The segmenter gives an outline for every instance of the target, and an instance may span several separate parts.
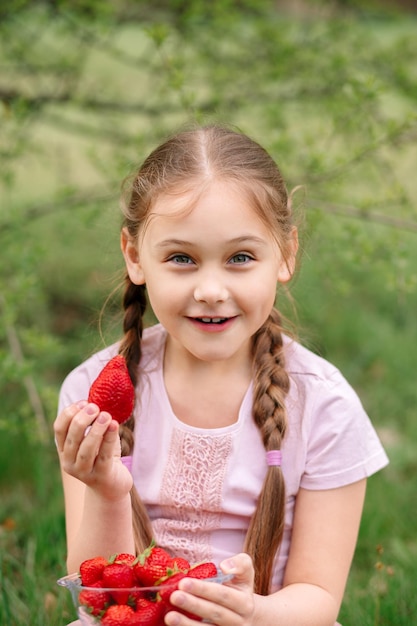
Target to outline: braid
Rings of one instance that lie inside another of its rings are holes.
[[[125,357],[132,383],[136,386],[137,380],[137,369],[141,356],[141,340],[143,329],[143,316],[145,312],[147,303],[146,294],[144,285],[137,285],[131,282],[127,274],[125,280],[126,287],[123,299],[124,315],[123,326],[124,336],[120,346],[120,352]]]
[[[141,356],[141,340],[143,329],[143,317],[147,303],[145,285],[137,285],[131,282],[128,276],[125,277],[126,287],[123,302],[125,312],[123,325],[124,335],[119,348],[119,353],[124,356],[133,385],[136,387],[138,379],[138,367]],[[133,485],[131,492],[134,541],[137,554],[150,544],[152,538],[152,527],[146,509]],[[122,456],[129,456],[133,450],[134,438],[134,420],[133,415],[120,427],[121,449]]]
[[[284,403],[289,387],[289,378],[284,366],[282,333],[280,316],[274,308],[267,320],[254,336],[253,347],[254,365],[255,363],[253,412],[255,423],[259,427],[264,445],[266,450],[280,450],[287,426],[287,417]],[[285,507],[285,487],[281,467],[269,466],[259,499],[246,536],[245,549],[252,557],[255,568],[255,592],[264,595],[269,594],[274,558],[283,536]]]

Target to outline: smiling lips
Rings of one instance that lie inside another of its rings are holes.
[[[188,319],[201,328],[208,330],[222,330],[229,326],[237,316],[227,317],[213,317],[203,316],[201,317],[189,317]]]
[[[226,321],[230,318],[218,317],[203,317],[201,318],[195,318],[199,321],[206,323],[220,324]]]

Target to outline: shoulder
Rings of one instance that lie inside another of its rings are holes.
[[[338,369],[333,364],[292,340],[285,338],[286,367],[291,381],[287,402],[289,417],[289,431],[286,444],[291,448],[293,458],[298,458],[300,463],[300,485],[307,489],[332,489],[361,479],[382,468],[387,462],[387,458],[374,428],[356,392]]]
[[[302,380],[306,383],[322,383],[330,386],[342,381],[347,382],[337,367],[333,364],[310,350],[291,338],[284,336],[285,367],[291,378]]]
[[[328,422],[335,420],[340,424],[344,420],[350,420],[356,417],[361,422],[365,417],[365,412],[359,397],[354,389],[341,372],[335,365],[293,340],[285,337],[285,351],[286,367],[290,380],[290,390],[287,404],[301,416],[312,424],[318,420],[322,423],[326,415]]]

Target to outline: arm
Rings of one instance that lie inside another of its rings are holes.
[[[118,425],[108,413],[100,413],[96,406],[83,402],[64,409],[57,418],[54,425],[56,439],[62,474],[64,492],[68,551],[67,564],[68,572],[76,572],[83,560],[101,554],[106,557],[117,552],[134,552],[130,492],[133,478],[120,461],[120,442],[118,434]],[[85,433],[88,426],[92,426],[87,435]]]
[[[174,593],[170,601],[191,612],[195,613],[221,626],[233,625],[246,626],[333,626],[337,618],[356,543],[365,494],[366,481],[362,480],[344,487],[323,491],[308,491],[302,488],[297,497],[291,546],[282,590],[267,596],[259,596],[252,593],[253,570],[248,555],[239,555],[223,564],[223,569],[235,572],[235,577],[231,584],[221,586],[185,578],[180,584],[182,591]],[[176,622],[178,614],[171,611],[166,618],[167,626],[185,626],[190,623],[182,618]]]
[[[301,489],[296,504],[293,534],[289,558],[286,570],[282,595],[291,595],[300,584],[314,587],[314,593],[322,596],[323,602],[328,608],[329,624],[333,624],[337,617],[342,600],[357,540],[366,489],[366,480],[364,479],[350,485],[327,491],[309,491]]]

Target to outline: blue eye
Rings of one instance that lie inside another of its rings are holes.
[[[193,263],[192,259],[188,256],[184,254],[175,254],[170,257],[169,260],[176,264],[182,265],[193,264]]]
[[[229,263],[242,265],[247,263],[252,260],[253,260],[253,257],[246,253],[239,253],[231,257]]]

